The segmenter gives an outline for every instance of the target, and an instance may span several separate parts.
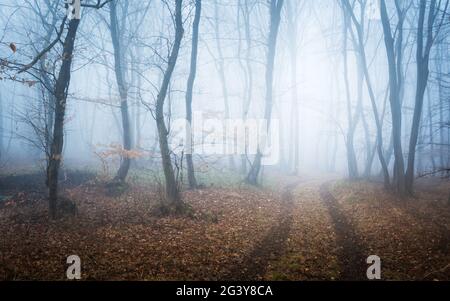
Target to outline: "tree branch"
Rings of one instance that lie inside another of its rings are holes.
[[[57,32],[57,37],[45,48],[28,64],[24,66],[19,70],[19,74],[24,72],[31,68],[49,51],[53,48],[60,39],[64,30],[64,26],[67,19],[67,16],[65,16],[60,26],[60,29],[58,33]]]

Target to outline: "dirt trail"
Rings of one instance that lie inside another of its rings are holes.
[[[364,253],[364,248],[362,244],[359,240],[351,224],[341,209],[339,204],[330,191],[330,182],[326,182],[320,186],[319,190],[321,198],[327,207],[331,217],[336,234],[337,239],[336,243],[339,248],[338,251],[338,259],[341,267],[340,278],[339,280],[367,280],[366,275],[366,271],[367,265],[365,261],[369,254]]]
[[[252,250],[246,255],[242,263],[234,267],[224,278],[234,280],[259,280],[263,279],[270,261],[278,259],[284,254],[286,246],[286,242],[290,232],[292,224],[292,209],[294,205],[292,191],[298,184],[300,182],[296,182],[285,187],[282,194],[282,205],[280,215],[278,219],[278,223],[272,227],[263,239],[256,243]]]
[[[270,262],[282,258],[286,250],[286,242],[290,234],[293,220],[293,210],[296,201],[293,195],[293,190],[301,183],[306,184],[302,181],[298,181],[285,187],[282,196],[282,206],[280,216],[277,224],[272,227],[263,239],[256,243],[251,252],[249,252],[242,262],[234,267],[224,278],[235,280],[258,280],[263,279]],[[364,249],[348,219],[343,212],[339,204],[329,190],[330,181],[324,183],[321,181],[308,181],[305,183],[312,184],[317,189],[321,199],[325,205],[331,218],[336,236],[337,253],[340,269],[340,275],[339,280],[367,280],[366,275],[366,271],[367,265],[365,261],[368,256],[363,250]]]

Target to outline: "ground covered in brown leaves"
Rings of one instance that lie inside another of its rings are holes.
[[[450,280],[450,209],[447,203],[449,183],[438,179],[422,184],[414,198],[399,199],[384,191],[380,184],[368,182],[349,182],[333,178],[285,177],[277,180],[277,189],[260,189],[242,186],[222,188],[212,187],[183,193],[183,198],[193,209],[194,215],[189,217],[158,217],[153,212],[160,198],[156,188],[147,185],[135,184],[121,196],[109,196],[104,186],[91,179],[67,185],[64,190],[64,197],[75,201],[78,207],[78,215],[49,222],[45,194],[39,191],[33,191],[24,186],[14,186],[17,180],[6,185],[4,178],[0,179],[0,236],[0,280],[65,280],[66,258],[74,254],[80,256],[82,263],[82,276],[84,280],[352,280],[364,279],[367,267],[366,258],[370,255],[379,255],[382,261],[382,278],[389,280]]]

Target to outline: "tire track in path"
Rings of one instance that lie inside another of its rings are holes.
[[[277,224],[272,227],[263,239],[256,243],[252,250],[245,256],[241,264],[235,266],[222,278],[229,280],[237,280],[254,281],[263,279],[270,261],[276,258],[279,258],[284,255],[286,247],[286,242],[290,232],[292,224],[292,213],[294,205],[292,191],[300,182],[296,182],[285,187],[282,194],[281,212]]]
[[[320,186],[319,190],[321,198],[328,210],[331,218],[336,235],[336,242],[338,249],[337,253],[339,264],[341,268],[339,280],[367,280],[366,275],[367,264],[366,259],[371,254],[364,253],[364,248],[355,231],[338,202],[330,191],[330,182],[326,182]]]

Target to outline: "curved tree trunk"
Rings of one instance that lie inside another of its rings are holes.
[[[182,15],[182,0],[176,0],[175,25],[176,26],[175,33],[175,39],[164,75],[160,90],[157,98],[155,114],[159,138],[159,144],[161,153],[163,170],[165,176],[166,194],[167,202],[178,210],[182,208],[182,203],[171,160],[170,151],[168,143],[168,135],[169,133],[165,124],[164,111],[164,105],[171,78],[177,61],[182,38],[184,34]]]
[[[121,37],[119,30],[117,15],[117,1],[112,1],[110,4],[110,30],[114,52],[114,64],[116,80],[118,86],[121,104],[120,105],[122,121],[123,137],[123,147],[124,151],[122,155],[120,166],[114,181],[125,182],[130,166],[131,160],[127,152],[131,150],[132,145],[131,138],[131,130],[128,106],[128,89],[125,77],[125,55],[123,52]]]
[[[400,96],[400,88],[399,77],[397,64],[402,63],[398,56],[396,59],[394,41],[392,34],[386,7],[384,0],[381,3],[380,9],[383,27],[385,44],[389,68],[389,76],[390,94],[389,98],[392,118],[392,133],[394,156],[395,160],[394,165],[394,184],[396,191],[400,194],[404,194],[405,192],[404,163],[401,138],[402,130],[402,120]],[[399,32],[402,33],[402,14],[399,12]],[[401,33],[398,38],[401,39]]]
[[[272,110],[273,94],[273,79],[274,67],[278,33],[280,21],[280,15],[284,0],[271,0],[270,5],[270,29],[268,43],[268,47],[266,71],[266,85],[265,108],[265,119],[267,123],[267,131],[269,131],[271,125],[270,122]],[[259,174],[261,169],[262,155],[261,151],[258,148],[258,150],[253,163],[247,176],[246,182],[252,185],[257,185]]]
[[[446,14],[449,3],[449,1],[445,1],[445,8],[440,7],[441,2],[437,3],[436,0],[429,1],[428,8],[428,14],[426,14],[427,10],[427,0],[420,0],[417,36],[416,58],[417,70],[417,75],[416,92],[414,112],[409,145],[408,163],[406,173],[406,191],[412,195],[413,191],[414,178],[415,172],[415,156],[423,107],[424,97],[425,92],[428,82],[429,72],[429,62],[431,49],[435,41],[435,38],[438,34]],[[443,12],[441,21],[438,26],[435,27],[437,18],[441,10]]]
[[[365,48],[364,45],[364,35],[362,25],[358,21],[348,0],[343,0],[344,8],[348,11],[356,30],[357,34],[357,41],[358,51],[359,57],[364,75],[366,84],[368,91],[373,113],[376,126],[377,140],[377,152],[378,156],[382,169],[383,173],[384,185],[386,188],[390,188],[390,180],[388,168],[386,162],[384,155],[383,144],[383,133],[375,95],[372,84],[371,79],[369,72]]]
[[[49,210],[51,218],[56,218],[57,210],[58,188],[58,175],[61,162],[64,139],[64,120],[65,116],[67,95],[71,76],[71,69],[75,39],[80,21],[79,19],[73,19],[69,21],[69,26],[67,34],[65,38],[63,49],[62,62],[55,87],[55,100],[56,98],[55,108],[53,136],[47,173],[47,182],[49,190]]]

